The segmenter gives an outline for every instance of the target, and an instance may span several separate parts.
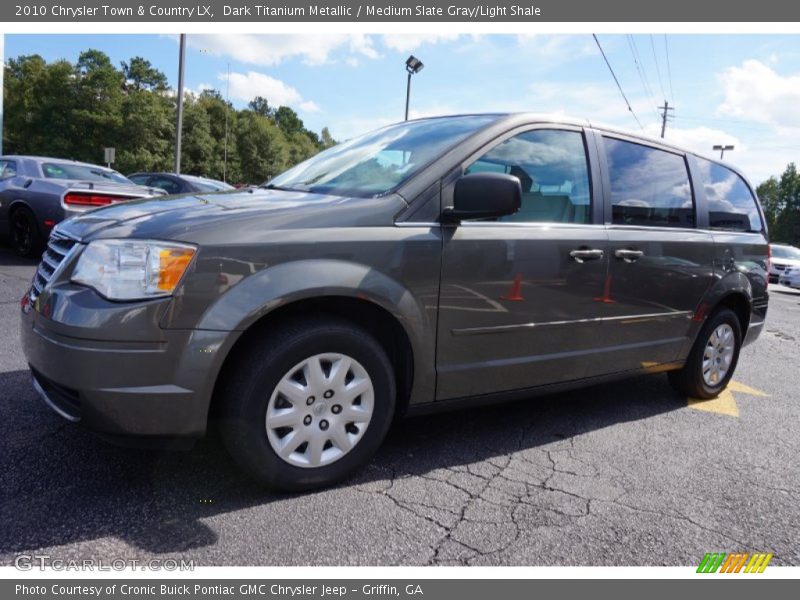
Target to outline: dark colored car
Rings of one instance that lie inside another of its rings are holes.
[[[224,182],[208,178],[182,174],[180,175],[169,173],[135,173],[128,176],[130,180],[139,185],[163,189],[169,194],[203,193],[234,190],[234,187]]]
[[[0,231],[9,238],[16,253],[22,256],[33,256],[41,252],[52,228],[63,219],[82,213],[89,209],[127,200],[163,194],[160,190],[139,187],[116,171],[96,165],[63,159],[15,155],[0,157]]]
[[[663,143],[576,121],[559,121],[526,115],[470,115],[417,120],[390,126],[331,148],[273,179],[261,189],[125,203],[59,225],[22,310],[22,339],[36,388],[53,410],[102,434],[158,441],[202,437],[212,421],[218,422],[229,451],[257,480],[281,489],[302,490],[339,481],[370,459],[395,417],[481,402],[495,402],[646,373],[665,373],[682,394],[708,399],[722,392],[734,372],[741,347],[760,335],[767,310],[768,242],[761,209],[749,183],[734,168]]]

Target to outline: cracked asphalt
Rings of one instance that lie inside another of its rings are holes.
[[[774,289],[766,329],[758,342],[743,351],[735,379],[769,397],[734,392],[739,417],[687,407],[687,400],[674,393],[661,374],[498,406],[404,420],[394,427],[381,450],[362,473],[337,488],[301,495],[278,495],[256,487],[237,470],[214,435],[187,452],[154,452],[113,447],[61,419],[42,404],[31,387],[18,339],[18,300],[26,290],[34,269],[32,261],[19,260],[0,248],[0,547],[0,564],[10,564],[21,553],[43,553],[59,559],[180,557],[209,565],[697,565],[707,551],[772,551],[774,565],[800,565],[800,394],[797,371],[800,334],[800,294]]]

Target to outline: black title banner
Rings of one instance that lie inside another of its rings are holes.
[[[281,2],[214,0],[111,1],[107,0],[35,0],[24,2],[12,1],[0,4],[0,20],[7,22],[278,22],[295,21],[318,22],[574,22],[783,22],[800,21],[800,3],[783,0],[726,0],[698,2],[694,0],[671,0],[667,2],[644,2],[640,0],[536,0],[481,2],[474,0],[429,0],[425,2],[398,0],[379,0],[366,3],[342,0],[304,2],[285,0]]]

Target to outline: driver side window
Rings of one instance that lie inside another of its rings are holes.
[[[515,176],[520,180],[522,191],[521,208],[517,213],[499,218],[498,221],[517,222],[553,222],[586,224],[591,222],[591,192],[585,145],[582,133],[575,131],[538,129],[519,134],[500,143],[467,167],[464,173],[489,172],[505,173]]]

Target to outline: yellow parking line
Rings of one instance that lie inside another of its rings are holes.
[[[730,381],[726,389],[715,398],[709,400],[705,400],[693,398],[688,398],[688,407],[704,411],[735,417],[739,417],[740,414],[734,392],[761,397],[769,397],[769,395],[761,391],[736,381]]]

